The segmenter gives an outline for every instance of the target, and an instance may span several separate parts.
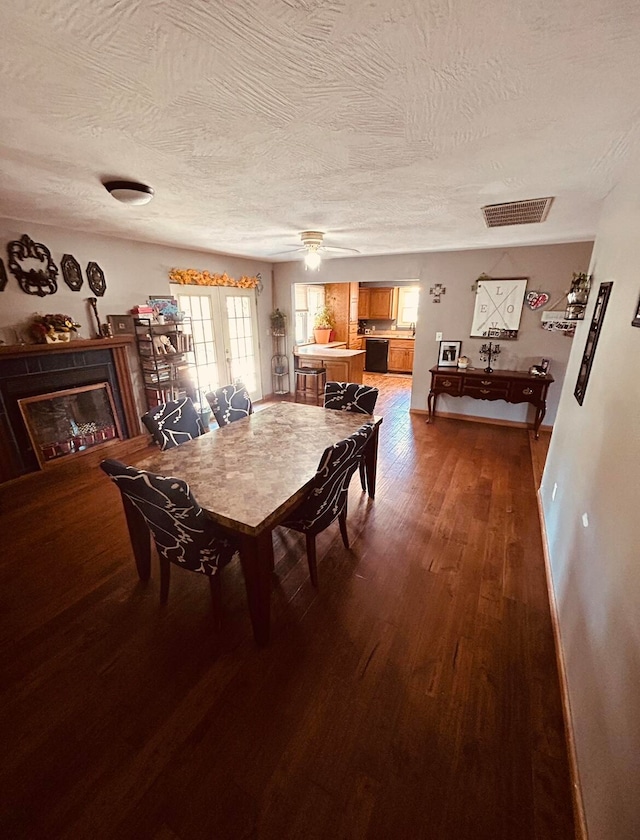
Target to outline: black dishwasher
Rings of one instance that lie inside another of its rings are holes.
[[[365,370],[369,372],[377,372],[386,373],[388,370],[388,355],[389,341],[385,339],[376,339],[366,338],[366,347]]]

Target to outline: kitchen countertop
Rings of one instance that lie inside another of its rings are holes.
[[[383,339],[387,339],[415,341],[415,336],[401,332],[393,331],[379,331],[377,330],[369,334],[359,334],[359,337],[367,339],[374,339],[378,338]]]
[[[294,350],[294,356],[321,359],[342,358],[346,358],[365,354],[365,350],[350,350],[343,348],[338,348],[327,345],[321,345],[315,344],[296,347]]]

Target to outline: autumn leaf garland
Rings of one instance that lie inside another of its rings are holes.
[[[223,274],[211,273],[207,271],[199,271],[195,269],[172,269],[169,273],[170,282],[182,285],[213,286],[221,286],[241,288],[255,288],[261,286],[261,280],[259,275],[251,277],[242,275],[238,280],[224,273]]]

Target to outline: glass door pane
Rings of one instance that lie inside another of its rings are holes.
[[[244,383],[252,399],[256,400],[262,397],[260,372],[257,315],[254,290],[223,287],[190,287],[171,285],[171,291],[178,300],[180,308],[190,319],[193,342],[194,381],[197,389],[196,401],[209,391],[230,383],[238,379]]]
[[[250,290],[221,288],[220,292],[223,299],[223,329],[225,336],[225,350],[227,363],[230,371],[231,381],[241,380],[246,387],[252,399],[259,399],[262,395],[258,361],[257,322],[255,315],[254,292]]]
[[[184,331],[192,334],[193,352],[188,356],[192,371],[192,377],[196,391],[195,402],[202,402],[206,393],[219,387],[224,384],[218,362],[219,354],[215,339],[212,299],[209,294],[177,294],[180,309],[187,315]]]

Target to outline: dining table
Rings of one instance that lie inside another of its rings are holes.
[[[374,432],[364,453],[367,492],[372,499],[375,495],[379,427],[383,417],[282,401],[262,407],[250,416],[209,432],[171,449],[154,453],[134,462],[135,467],[162,475],[178,477],[186,481],[199,504],[210,518],[237,536],[254,638],[259,646],[269,642],[271,579],[274,563],[272,532],[295,508],[313,487],[320,459],[325,449],[352,434],[365,423],[374,424]],[[150,534],[142,515],[134,510],[128,512],[127,521],[133,550],[138,568],[148,566],[150,559]]]

